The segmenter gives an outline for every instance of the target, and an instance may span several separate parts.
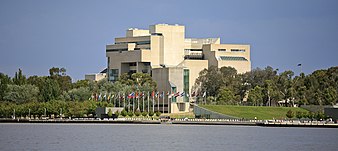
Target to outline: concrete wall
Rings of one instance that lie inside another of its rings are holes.
[[[194,105],[194,113],[196,117],[206,118],[211,119],[239,119],[236,117],[230,116],[222,114],[215,112],[209,110],[196,105]]]
[[[338,108],[324,108],[324,114],[327,116],[332,117],[333,120],[337,122],[338,122]]]
[[[251,71],[250,50],[250,45],[229,44],[209,44],[207,45],[203,45],[203,52],[205,59],[209,61],[209,67],[212,66],[216,66],[219,68],[226,66],[232,67],[236,69],[238,73],[244,73],[250,71]],[[246,59],[246,61],[238,60],[220,60],[221,56],[234,57],[242,57]],[[230,50],[232,49],[242,49],[246,51],[244,52],[235,52]],[[221,49],[225,50],[227,51],[218,51]]]
[[[107,77],[107,74],[105,73],[99,73],[97,74],[93,74],[85,75],[85,79],[87,80],[94,81],[98,81],[103,79]]]
[[[161,33],[163,36],[163,49],[161,52],[161,57],[163,57],[161,60],[160,64],[164,64],[168,66],[175,66],[184,60],[184,44],[185,28],[184,26],[174,25],[160,24],[156,24],[158,25],[153,25],[149,27],[150,29],[150,33],[154,34],[155,33]]]
[[[130,29],[128,29],[126,33],[126,37],[135,37],[142,36],[146,36],[150,35],[149,30],[138,29],[134,28],[134,29],[132,28]]]

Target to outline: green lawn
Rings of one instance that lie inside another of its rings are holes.
[[[308,111],[306,110],[301,108],[287,107],[268,107],[248,106],[240,106],[220,105],[198,105],[200,106],[213,111],[224,114],[241,118],[249,119],[253,119],[257,116],[257,119],[274,119],[272,118],[278,119],[282,119],[287,118],[286,114],[288,110],[292,110],[295,114],[297,111],[306,112]]]

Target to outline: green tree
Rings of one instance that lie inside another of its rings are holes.
[[[257,86],[249,92],[248,101],[252,103],[252,105],[258,106],[263,104],[263,88],[259,87],[261,86]]]
[[[2,73],[0,73],[0,101],[5,99],[2,98],[4,97],[6,92],[8,91],[8,85],[11,84],[11,81],[9,76]]]
[[[80,80],[76,81],[75,83],[73,83],[72,87],[75,88],[86,87],[84,88],[89,87],[89,81],[87,80]]]
[[[87,100],[91,97],[91,93],[88,88],[84,87],[79,87],[81,88],[75,88],[69,91],[68,90],[68,94],[69,96],[71,101],[83,101]]]
[[[327,105],[334,105],[338,102],[336,102],[338,98],[338,95],[336,89],[335,89],[332,87],[327,87],[329,88],[325,88],[323,93],[324,97],[323,95],[324,99],[324,104]]]
[[[44,82],[44,83],[40,92],[41,92],[42,100],[45,101],[55,100],[56,99],[60,96],[61,92],[60,87],[59,89],[59,84],[55,80],[47,78]]]
[[[6,92],[4,97],[2,97],[6,100],[11,101],[18,103],[21,103],[29,101],[36,101],[38,96],[39,90],[36,86],[31,85],[27,84],[23,85],[8,85],[8,91]]]
[[[108,117],[111,118],[113,114],[111,109],[109,109],[108,112]]]
[[[22,70],[20,68],[19,71],[15,73],[15,77],[13,79],[13,83],[17,85],[22,85],[26,84],[26,76],[22,74]]]
[[[56,80],[58,82],[59,86],[62,91],[67,91],[71,89],[72,87],[72,82],[71,77],[66,75],[66,69],[64,68],[52,67],[50,70],[49,68],[50,78]]]
[[[294,96],[294,88],[293,90],[292,85],[293,81],[292,78],[294,74],[295,73],[289,70],[284,72],[279,75],[276,83],[280,93],[281,93],[283,98],[285,101],[285,106],[287,106],[287,100],[291,100]]]
[[[220,88],[220,92],[217,98],[217,100],[216,100],[218,105],[234,105],[238,103],[238,100],[235,95],[230,89],[226,88],[222,88],[221,90]]]
[[[85,113],[88,115],[93,115],[91,116],[95,115],[95,111],[97,107],[97,105],[95,101],[93,100],[88,100],[90,101],[85,101],[84,103],[85,109]]]
[[[144,87],[145,87],[151,90],[155,90],[157,87],[157,85],[155,81],[153,81],[152,76],[151,78],[150,74],[142,73],[137,72],[139,73],[134,73],[130,75],[126,73],[125,73],[121,75],[120,76],[118,80],[121,84],[129,85],[134,87],[134,90],[141,89]],[[145,91],[144,89],[143,91]]]

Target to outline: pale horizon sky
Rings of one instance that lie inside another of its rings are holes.
[[[251,45],[251,53],[252,69],[270,66],[281,71],[292,70],[299,75],[300,68],[296,66],[302,63],[302,70],[307,74],[319,69],[325,69],[338,65],[338,4],[338,0],[301,0],[297,1],[291,0],[236,0],[232,1],[222,0],[198,1],[191,0],[187,1],[176,0],[170,1],[158,1],[154,0],[142,1],[119,0],[115,1],[102,0],[98,1],[80,0],[67,1],[23,0],[1,0],[0,5],[0,72],[12,76],[20,67],[26,76],[39,75],[49,75],[48,70],[52,67],[63,67],[67,69],[67,74],[71,76],[73,81],[84,79],[84,74],[97,73],[106,67],[105,45],[114,43],[114,37],[124,37],[127,29],[132,27],[148,29],[149,25],[162,23],[186,25],[186,37],[200,38],[221,37],[221,43],[243,43]]]

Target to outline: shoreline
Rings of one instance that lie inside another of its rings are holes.
[[[18,119],[0,119],[0,123],[70,123],[75,124],[73,123],[86,124],[153,124],[164,124],[171,125],[169,124],[180,125],[222,125],[243,126],[250,126],[271,127],[298,127],[319,128],[338,128],[338,124],[315,123],[293,123],[283,122],[273,123],[264,122],[242,121],[190,121],[180,120],[166,121],[162,122],[159,120],[140,120],[142,119],[126,120],[117,119],[113,120],[78,120],[62,119],[64,120],[58,119],[40,120]]]

